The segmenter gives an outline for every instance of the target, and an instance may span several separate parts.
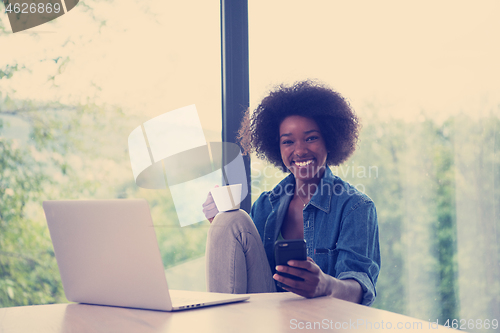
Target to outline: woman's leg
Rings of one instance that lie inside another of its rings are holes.
[[[242,210],[221,212],[213,220],[208,233],[206,254],[207,288],[211,292],[236,293],[234,294],[251,293],[275,292],[276,288],[262,242],[256,227],[248,214]]]

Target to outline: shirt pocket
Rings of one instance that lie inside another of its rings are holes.
[[[335,268],[338,256],[338,250],[336,249],[316,248],[313,259],[323,272],[335,277]]]

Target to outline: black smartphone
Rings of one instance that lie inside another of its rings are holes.
[[[287,262],[290,260],[307,260],[306,244],[304,239],[294,239],[292,240],[282,240],[276,241],[274,247],[275,259],[276,265],[283,265],[287,266]],[[296,276],[280,272],[276,273],[283,276],[294,280],[303,281],[303,279]],[[277,285],[282,285],[279,281]]]

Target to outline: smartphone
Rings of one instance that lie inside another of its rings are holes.
[[[274,251],[275,255],[275,259],[276,265],[283,265],[288,266],[287,263],[290,260],[307,260],[306,244],[304,239],[295,239],[291,240],[280,240],[275,242]],[[296,276],[280,272],[276,272],[278,274],[291,279],[300,281],[304,281],[303,279]],[[279,281],[278,285],[282,285]]]

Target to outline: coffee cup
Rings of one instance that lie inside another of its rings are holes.
[[[233,185],[223,186],[214,188],[210,191],[219,212],[222,212],[240,209],[242,186],[242,184],[235,184]]]

